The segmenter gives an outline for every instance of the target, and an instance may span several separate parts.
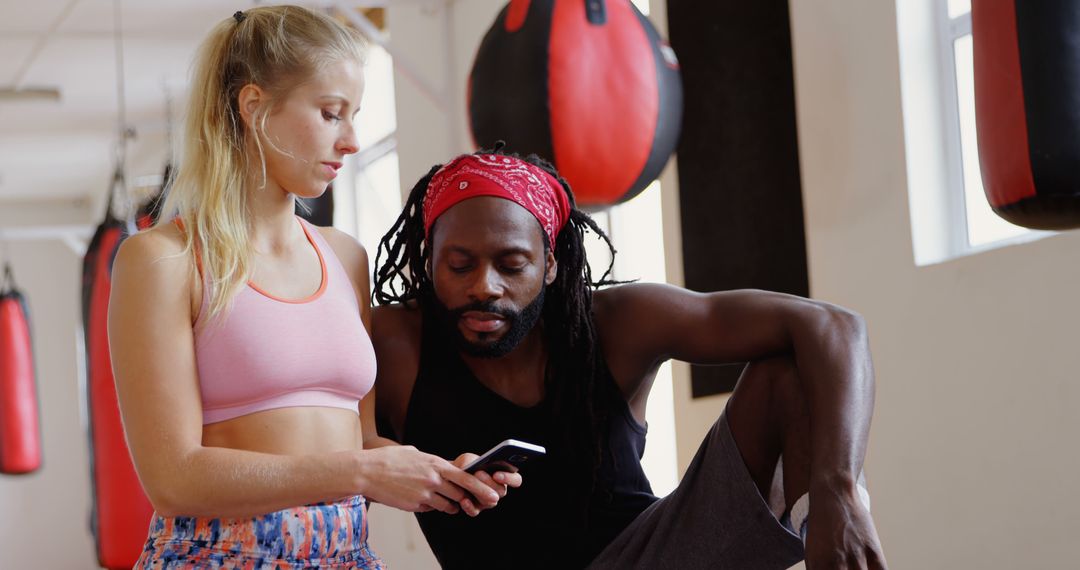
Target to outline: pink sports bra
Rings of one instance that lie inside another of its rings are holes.
[[[372,387],[376,372],[375,354],[369,337],[363,325],[353,286],[341,263],[317,229],[304,220],[297,218],[307,238],[318,254],[322,271],[321,287],[309,297],[297,300],[282,299],[266,292],[249,282],[234,299],[229,311],[213,322],[202,324],[203,314],[209,304],[209,292],[204,280],[202,308],[195,324],[195,351],[203,410],[203,424],[214,423],[265,410],[297,406],[319,406],[343,408],[358,413],[358,403]]]

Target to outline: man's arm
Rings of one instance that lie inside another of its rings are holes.
[[[753,290],[728,291],[704,294],[660,284],[631,284],[600,291],[596,296],[597,314],[605,354],[624,393],[641,399],[644,379],[665,360],[675,359],[697,364],[718,364],[749,361],[784,354],[794,357],[807,396],[812,424],[812,485],[830,483],[854,485],[862,466],[874,400],[874,381],[866,330],[862,317],[834,305],[785,294]]]
[[[809,493],[815,507],[808,527],[807,568],[828,567],[832,561],[860,561],[857,567],[884,568],[883,558],[873,523],[858,498],[857,481],[862,469],[874,401],[874,379],[865,325],[860,316],[835,305],[779,293],[749,290],[702,294],[664,285],[637,284],[615,287],[596,293],[595,304],[600,338],[610,369],[633,407],[637,402],[642,410],[657,366],[671,358],[699,364],[716,364],[759,360],[782,355],[793,359],[808,411],[810,426],[810,456]]]
[[[375,423],[383,431],[380,435],[391,440],[401,441],[407,409],[419,369],[421,324],[419,311],[399,304],[375,307],[372,311],[371,336],[378,364],[375,386],[378,390],[378,398],[372,398]]]

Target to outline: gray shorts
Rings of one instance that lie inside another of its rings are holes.
[[[777,520],[760,494],[745,465],[731,433],[725,411],[711,428],[677,488],[672,493],[653,504],[634,520],[590,565],[589,569],[687,569],[786,570],[803,559],[803,546],[799,537]]]

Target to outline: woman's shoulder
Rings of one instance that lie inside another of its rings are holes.
[[[322,237],[329,245],[349,275],[355,278],[361,275],[367,277],[368,259],[367,251],[357,239],[345,232],[332,227],[314,226]]]
[[[357,255],[362,254],[366,256],[366,250],[355,237],[334,227],[314,226],[320,234],[336,251],[340,249],[353,255]]]
[[[186,249],[185,236],[175,224],[163,224],[137,233],[124,240],[119,248],[114,266],[129,267],[149,277],[159,273],[172,274],[179,271],[187,272],[191,268],[192,256],[185,255]]]

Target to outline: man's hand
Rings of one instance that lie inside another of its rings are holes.
[[[811,509],[808,521],[805,560],[807,570],[857,569],[862,570],[885,570],[887,567],[875,526],[869,512],[859,500],[856,492],[853,488],[850,492],[827,494],[822,498],[811,492]]]
[[[495,491],[500,499],[506,496],[509,487],[517,488],[521,486],[522,480],[520,473],[513,473],[501,471],[493,473],[493,475],[483,471],[477,471],[474,476]],[[471,462],[479,458],[478,455],[471,453],[464,453],[456,458],[453,462],[453,465],[462,469]],[[487,509],[496,505],[492,504],[489,506],[483,504],[482,508]]]
[[[481,508],[490,508],[496,505],[500,496],[497,491],[492,489],[490,482],[465,472],[454,464],[437,456],[421,452],[411,446],[388,446],[363,451],[364,459],[359,475],[365,495],[378,502],[406,511],[421,512],[436,510],[455,515],[461,509],[471,516],[479,514]]]

